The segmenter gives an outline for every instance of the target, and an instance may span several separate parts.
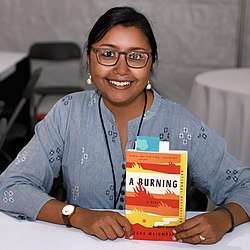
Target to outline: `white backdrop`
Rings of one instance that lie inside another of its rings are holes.
[[[189,97],[194,77],[198,73],[212,69],[232,67],[236,67],[239,34],[240,8],[240,0],[135,0],[59,0],[0,0],[0,50],[19,51],[28,51],[30,45],[36,41],[71,40],[83,45],[90,29],[98,17],[105,11],[111,7],[121,5],[131,5],[142,11],[151,21],[159,47],[159,66],[157,72],[157,78],[154,83],[157,89],[171,99],[186,105]],[[250,27],[248,19],[244,41],[244,52],[243,65],[250,65]]]

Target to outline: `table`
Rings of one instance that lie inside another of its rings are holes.
[[[188,109],[199,117],[211,127],[224,137],[228,145],[228,151],[238,158],[242,163],[250,166],[250,117],[250,68],[234,68],[232,69],[228,69],[205,72],[197,76],[195,79],[188,105]]]
[[[26,57],[27,57],[26,53],[14,52],[8,52],[0,51],[0,81],[2,81],[6,78],[12,74],[16,71],[16,65]]]
[[[17,105],[21,99],[25,88],[30,78],[30,62],[29,57],[26,53],[12,52],[4,52],[0,51],[0,100],[4,101],[4,106],[1,111],[0,118],[5,117],[9,121]],[[26,144],[30,137],[33,132],[31,125],[30,110],[30,104],[29,99],[20,111],[20,113],[16,120],[17,124],[22,126],[22,128],[25,128],[25,135],[17,141],[11,143],[7,140],[11,137],[7,137],[3,146],[6,152],[13,155],[12,157]],[[1,169],[5,169],[10,162],[1,154],[0,155]],[[13,135],[11,132],[7,135]]]
[[[0,220],[1,224],[0,231],[0,243],[1,249],[16,250],[16,249],[21,250],[33,249],[40,250],[56,250],[54,249],[67,250],[71,249],[76,250],[100,250],[127,250],[131,249],[142,250],[161,250],[192,249],[196,250],[198,249],[207,250],[205,249],[214,250],[245,250],[249,249],[248,243],[250,236],[250,223],[246,223],[235,228],[234,232],[225,235],[221,241],[213,245],[192,245],[183,243],[169,242],[145,241],[136,240],[118,239],[114,241],[102,241],[93,236],[90,236],[75,228],[67,228],[63,225],[58,225],[39,221],[31,222],[18,220],[8,216],[0,212]],[[192,212],[188,212],[187,217],[193,216],[198,213]]]
[[[30,64],[28,55],[26,53],[12,52],[4,52],[0,51],[0,100],[3,100],[5,104],[4,107],[3,112],[7,110],[7,114],[3,115],[8,119],[12,113],[16,105],[21,98],[24,90],[30,77]]]

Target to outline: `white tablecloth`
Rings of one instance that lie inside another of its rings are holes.
[[[236,69],[229,69],[212,71],[200,74],[195,79],[188,106],[189,110],[195,114],[224,137],[228,144],[228,150],[242,162],[250,166],[250,68],[240,68]]]
[[[16,64],[26,57],[27,56],[25,53],[15,52],[10,52],[0,51],[0,81],[4,80],[6,78],[10,75],[15,72],[16,68]]]
[[[128,240],[123,238],[112,241],[108,240],[106,241],[102,241],[93,236],[89,236],[77,229],[73,228],[67,228],[63,225],[59,225],[38,221],[34,222],[22,221],[12,218],[0,212],[0,248],[4,250],[83,250],[135,250],[175,250],[179,249],[208,250],[249,250],[249,245],[248,244],[250,236],[250,223],[246,223],[238,227],[231,233],[226,234],[221,241],[213,245],[192,245],[183,243],[152,241]],[[187,217],[193,216],[198,213],[189,212]]]

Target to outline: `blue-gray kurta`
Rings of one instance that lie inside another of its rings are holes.
[[[47,194],[52,186],[54,177],[58,176],[61,167],[63,171],[64,183],[67,193],[67,201],[88,208],[113,208],[113,181],[111,167],[104,135],[99,115],[98,107],[99,93],[94,90],[71,94],[58,101],[43,121],[36,125],[34,138],[23,148],[14,161],[0,177],[0,210],[21,219],[35,220],[40,209],[49,200],[53,198]],[[170,142],[170,150],[188,150],[188,177],[198,188],[209,196],[213,202],[217,204],[235,202],[242,206],[250,216],[250,168],[242,165],[228,153],[225,141],[205,124],[181,106],[166,99],[154,92],[154,102],[145,115],[139,135],[160,137],[160,140],[166,140]],[[122,153],[118,129],[114,118],[101,99],[101,109],[115,171],[117,190],[119,189],[125,169],[125,157]],[[133,148],[141,116],[128,122],[128,139],[126,149]],[[117,207],[124,208],[125,202],[125,191],[123,186]]]

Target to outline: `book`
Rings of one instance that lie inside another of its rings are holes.
[[[137,145],[138,141],[136,145],[136,150],[128,150],[126,153],[126,210],[125,214],[132,225],[134,235],[134,239],[143,240],[151,240],[172,241],[172,231],[175,226],[181,224],[185,219],[186,193],[187,159],[187,151],[169,151],[165,152],[149,151],[144,150],[138,151],[139,147],[145,149],[145,145]]]

